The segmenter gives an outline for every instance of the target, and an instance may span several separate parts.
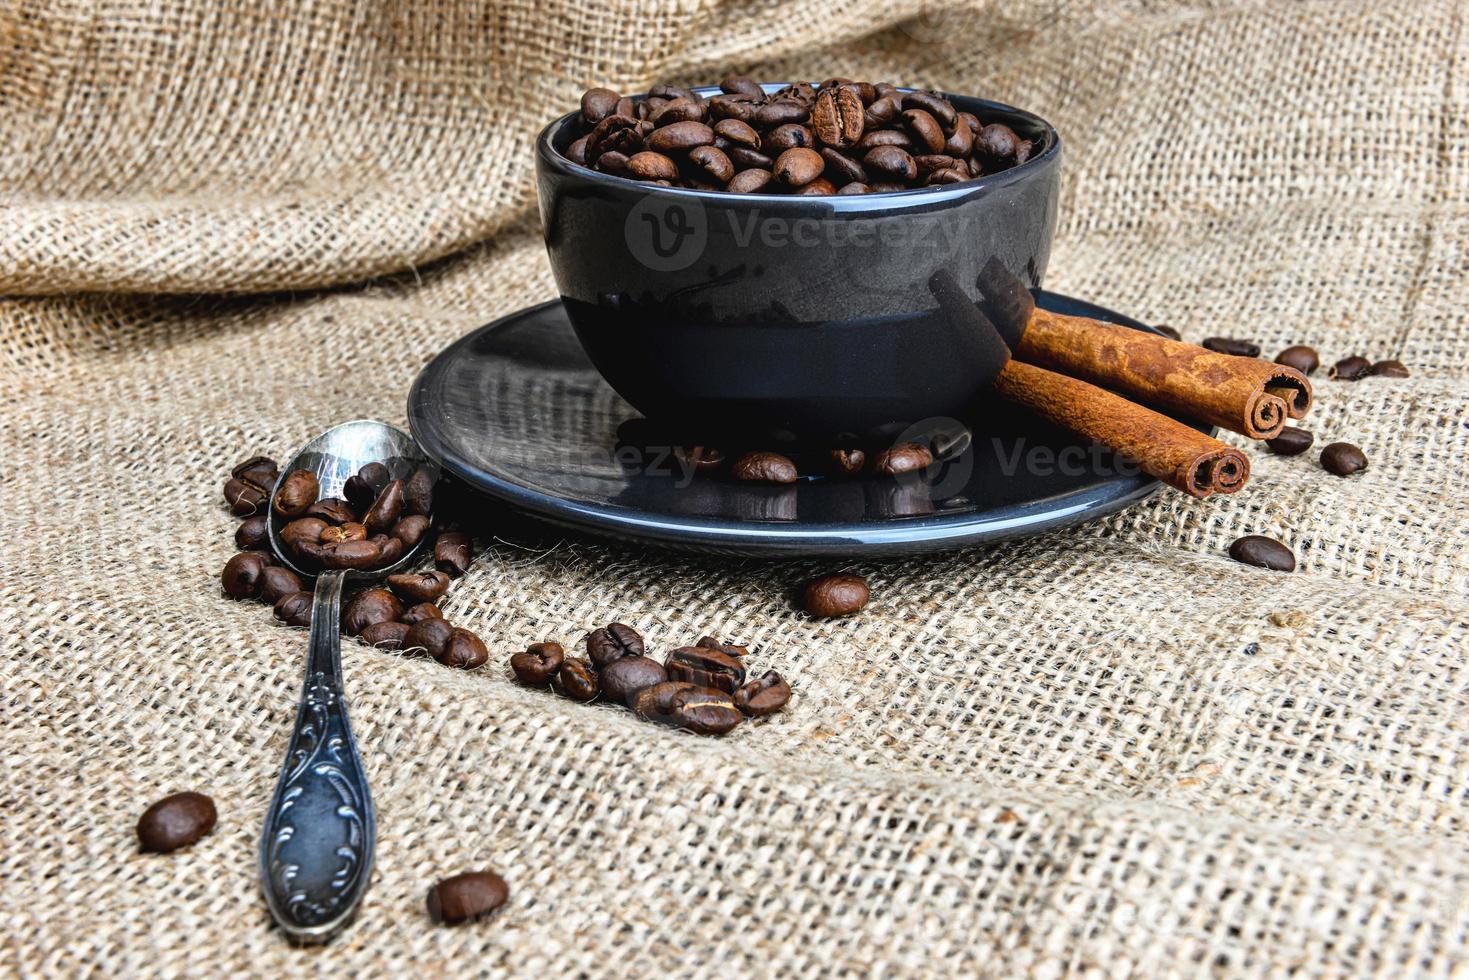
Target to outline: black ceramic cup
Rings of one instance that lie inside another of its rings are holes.
[[[1061,143],[1053,127],[1029,112],[980,99],[949,95],[956,107],[989,122],[1001,121],[1038,145],[1030,160],[1011,170],[961,183],[892,193],[845,196],[748,195],[655,186],[598,172],[568,161],[561,153],[579,134],[574,112],[553,122],[538,136],[536,163],[541,219],[553,272],[576,333],[595,366],[618,393],[645,415],[706,439],[728,431],[816,441],[883,438],[929,419],[964,417],[997,369],[993,348],[942,313],[930,284],[937,275],[977,299],[976,279],[986,263],[995,258],[1030,288],[1040,287],[1056,226]]]

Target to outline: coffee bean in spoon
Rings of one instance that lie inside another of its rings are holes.
[[[630,656],[642,656],[645,652],[645,642],[636,630],[625,624],[614,622],[605,627],[599,628],[587,635],[586,646],[589,659],[600,670],[619,658]]]
[[[1276,540],[1265,536],[1251,535],[1239,538],[1230,545],[1229,554],[1236,561],[1253,566],[1275,571],[1292,572],[1296,567],[1295,556],[1287,546]]]
[[[195,792],[181,792],[163,798],[147,808],[137,823],[136,831],[142,851],[157,853],[166,853],[193,844],[212,830],[216,823],[217,814],[214,802],[206,795]]]
[[[1310,449],[1314,441],[1314,436],[1311,431],[1295,427],[1286,427],[1276,437],[1265,441],[1268,448],[1274,454],[1285,456],[1295,456],[1303,453]]]
[[[307,510],[318,498],[319,486],[316,474],[307,470],[296,470],[287,474],[276,491],[272,506],[281,517],[290,519],[303,516]]]
[[[426,902],[427,914],[436,923],[455,925],[471,921],[493,912],[505,904],[509,895],[508,885],[502,877],[493,871],[486,870],[461,874],[440,881],[429,890]]]
[[[364,513],[370,508],[383,488],[391,479],[390,471],[381,463],[371,462],[360,468],[357,473],[347,479],[344,484],[343,495],[357,511]]]
[[[404,514],[405,502],[403,480],[391,480],[386,484],[364,516],[362,522],[370,532],[379,533],[388,531]]]
[[[333,525],[339,525],[358,521],[358,516],[355,511],[347,501],[339,498],[323,498],[310,505],[305,512],[305,517],[317,517]]]
[[[432,471],[425,467],[417,468],[405,483],[403,490],[406,515],[425,517],[433,513],[435,487],[437,480]]]
[[[541,642],[530,645],[527,649],[511,656],[510,665],[518,681],[527,685],[538,686],[548,683],[558,672],[565,659],[564,649],[558,642]]]
[[[400,519],[389,532],[394,537],[401,541],[406,549],[410,549],[418,545],[430,526],[430,518],[422,515],[409,515]]]
[[[1364,452],[1354,444],[1343,442],[1328,444],[1322,451],[1320,461],[1324,469],[1336,476],[1348,476],[1367,468],[1368,460]]]
[[[1282,350],[1275,358],[1275,362],[1295,369],[1308,376],[1319,367],[1319,355],[1314,348],[1304,345],[1293,345]]]
[[[870,599],[870,588],[861,576],[846,574],[823,576],[808,583],[803,590],[803,605],[808,614],[820,618],[836,618],[854,614],[862,609]]]
[[[1215,352],[1234,356],[1251,357],[1258,357],[1261,352],[1260,346],[1254,342],[1242,339],[1222,337],[1210,337],[1201,342],[1201,346]]]

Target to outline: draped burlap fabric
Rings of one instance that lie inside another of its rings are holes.
[[[13,975],[864,974],[1446,974],[1464,965],[1469,915],[1464,799],[1469,789],[1469,354],[1469,43],[1461,1],[1015,3],[923,10],[917,4],[597,0],[129,4],[23,0],[0,11],[0,652],[0,936],[0,971]],[[361,415],[398,421],[415,371],[449,341],[486,320],[555,295],[535,228],[529,144],[536,129],[597,81],[633,91],[660,77],[710,81],[731,68],[773,79],[844,74],[936,86],[1022,104],[1055,121],[1067,143],[1062,221],[1048,285],[1202,337],[1218,333],[1406,362],[1412,379],[1319,384],[1311,429],[1364,446],[1372,467],[1350,480],[1260,452],[1246,493],[1200,503],[1169,493],[1089,527],[945,557],[849,565],[872,581],[875,600],[859,619],[815,623],[790,607],[785,587],[834,565],[689,558],[556,536],[493,539],[444,608],[490,642],[491,665],[467,674],[346,645],[354,722],[379,808],[377,871],[357,925],[325,950],[292,950],[271,927],[256,885],[255,842],[295,704],[304,640],[256,606],[221,599],[216,575],[233,548],[218,486],[230,462],[257,450],[280,454],[330,423]],[[503,666],[510,652],[538,639],[578,643],[585,630],[616,618],[637,626],[660,652],[709,632],[751,645],[798,693],[784,714],[716,741],[516,687]],[[149,801],[181,788],[213,794],[220,826],[190,851],[140,856],[131,827]],[[452,930],[427,923],[422,895],[436,877],[488,864],[511,881],[512,901],[493,921]],[[1251,570],[1224,557],[1243,533],[1279,536],[1300,556],[1293,576]]]

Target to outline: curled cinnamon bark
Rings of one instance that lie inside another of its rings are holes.
[[[1012,359],[1001,371],[993,386],[1000,396],[1080,435],[1102,443],[1137,463],[1144,472],[1200,500],[1216,493],[1229,494],[1243,489],[1250,472],[1249,458],[1239,450],[1180,422],[1086,382]]]
[[[1311,405],[1311,387],[1305,376],[1293,368],[1260,359],[1221,354],[1157,335],[1085,318],[1062,316],[1035,309],[1014,353],[1020,360],[1124,392],[1141,402],[1179,412],[1259,440],[1275,438],[1289,418],[1304,418]]]

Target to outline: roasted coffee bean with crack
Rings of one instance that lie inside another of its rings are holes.
[[[872,461],[873,472],[888,476],[895,476],[923,470],[932,465],[934,461],[931,451],[922,445],[910,442],[897,444],[877,454]]]
[[[287,519],[301,517],[317,499],[319,490],[318,480],[315,473],[307,470],[295,470],[285,476],[275,493],[272,505],[276,513]]]
[[[645,654],[645,643],[640,634],[633,628],[625,624],[614,622],[605,627],[599,628],[589,633],[586,642],[587,654],[593,664],[600,670],[615,660],[628,656],[641,656]]]
[[[744,714],[736,707],[730,694],[723,691],[696,687],[679,691],[673,695],[669,714],[674,724],[698,734],[722,735],[737,727],[744,719]]]
[[[790,484],[798,479],[796,464],[786,456],[774,452],[756,451],[741,455],[733,464],[731,472],[734,478],[742,482],[755,483]]]
[[[652,722],[673,725],[672,704],[674,696],[682,691],[695,689],[696,685],[680,681],[666,681],[640,690],[629,697],[628,704],[639,717]]]
[[[445,656],[454,633],[454,627],[445,619],[429,618],[411,626],[403,639],[402,648],[405,653],[420,653],[438,660]]]
[[[342,611],[342,628],[349,635],[356,636],[370,624],[398,620],[403,611],[402,602],[388,590],[378,587],[374,587],[362,591],[347,602]]]
[[[210,832],[216,824],[217,814],[214,802],[206,795],[195,792],[180,792],[164,798],[147,807],[137,823],[136,832],[141,848],[145,852],[166,853],[191,845]]]
[[[436,567],[453,578],[461,577],[467,572],[471,562],[471,539],[466,533],[454,531],[447,531],[440,534],[435,544],[434,553]]]
[[[855,476],[861,473],[866,463],[866,454],[860,449],[832,449],[829,454],[830,467],[833,475],[848,477]]]
[[[736,691],[733,698],[736,707],[748,716],[757,717],[769,715],[781,709],[788,701],[791,695],[791,690],[788,684],[777,671],[769,670],[759,677],[745,684]]]
[[[319,541],[324,544],[336,544],[348,541],[363,541],[369,537],[367,528],[363,525],[354,521],[324,528],[319,536]]]
[[[599,676],[602,694],[605,700],[629,705],[631,696],[643,689],[668,680],[665,666],[646,656],[626,656],[613,661],[600,671]]]
[[[446,593],[451,582],[449,575],[441,571],[433,570],[388,575],[384,582],[391,590],[409,602],[416,603],[436,601]]]
[[[836,618],[854,614],[862,609],[870,599],[870,588],[861,576],[846,574],[835,574],[816,579],[808,583],[803,590],[803,605],[808,614],[820,618]]]
[[[576,701],[589,702],[595,699],[600,691],[600,683],[598,673],[590,662],[581,658],[565,658],[555,678],[554,686],[557,691]]]
[[[864,128],[865,109],[859,95],[850,88],[823,89],[817,96],[811,112],[811,125],[817,137],[827,146],[840,148],[853,145],[861,138]]]
[[[731,693],[739,688],[745,681],[745,669],[741,659],[719,650],[706,647],[693,646],[677,648],[669,654],[665,665],[669,679],[685,681],[703,687],[707,687]]]
[[[264,510],[267,492],[244,481],[231,477],[225,481],[223,492],[225,501],[235,516],[249,517]]]
[[[1345,477],[1356,473],[1368,467],[1368,460],[1364,452],[1356,445],[1344,442],[1338,442],[1327,445],[1322,451],[1320,461],[1323,468],[1334,475]]]
[[[237,465],[231,470],[231,477],[251,485],[268,494],[273,488],[279,477],[278,467],[275,461],[269,457],[261,455],[251,457]]]
[[[306,545],[318,545],[330,525],[320,518],[304,517],[289,522],[281,529],[280,536],[283,543],[295,553],[304,554]]]
[[[338,525],[358,521],[358,516],[355,511],[347,501],[337,498],[323,498],[310,505],[305,512],[305,517],[317,517],[331,524]]]
[[[527,685],[538,686],[548,683],[559,671],[565,659],[564,649],[558,642],[543,642],[530,645],[527,650],[514,654],[509,662],[517,680]]]

